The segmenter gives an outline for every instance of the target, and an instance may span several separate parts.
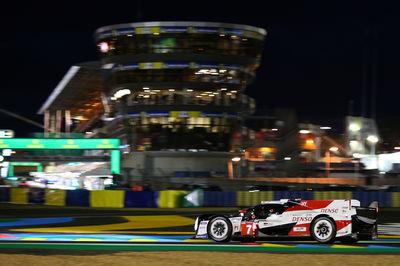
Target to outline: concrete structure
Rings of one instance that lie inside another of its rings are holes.
[[[60,131],[87,132],[87,136],[94,138],[112,137],[121,139],[124,154],[122,165],[126,175],[135,180],[148,176],[172,176],[181,171],[185,171],[192,174],[196,172],[215,172],[227,174],[227,163],[242,150],[240,141],[233,144],[232,140],[233,132],[241,132],[243,116],[251,114],[255,107],[255,101],[244,94],[245,89],[254,79],[256,70],[259,65],[263,43],[266,33],[264,29],[244,25],[204,22],[145,22],[113,25],[100,28],[94,33],[101,61],[80,64],[71,68],[38,113],[45,114],[45,126],[47,131]]]

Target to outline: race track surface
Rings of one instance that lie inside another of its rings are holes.
[[[400,254],[400,213],[398,209],[384,209],[379,212],[379,236],[377,240],[363,241],[353,245],[342,245],[339,241],[332,244],[320,244],[309,239],[303,239],[271,238],[253,243],[243,243],[239,241],[232,241],[228,243],[216,243],[210,240],[193,239],[193,223],[197,215],[204,213],[228,213],[237,208],[201,208],[169,209],[114,209],[74,207],[60,207],[36,205],[22,205],[0,204],[0,252],[10,249],[40,249],[97,250],[150,250],[219,251],[274,252],[297,253],[381,253]]]

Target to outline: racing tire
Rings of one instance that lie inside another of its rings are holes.
[[[334,242],[336,235],[336,226],[333,220],[327,217],[319,217],[312,222],[311,227],[310,226],[311,235],[314,239],[320,243],[330,243]]]
[[[217,217],[212,218],[208,224],[207,229],[207,233],[210,239],[211,239],[217,242],[226,242],[230,241],[232,234],[232,225],[230,221],[230,220],[225,217],[221,216],[217,216]]]

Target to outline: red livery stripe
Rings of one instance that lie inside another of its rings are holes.
[[[351,220],[339,220],[335,221],[336,223],[336,230],[338,231],[342,229],[351,223]]]
[[[334,200],[302,200],[299,204],[291,207],[286,210],[286,212],[304,210],[311,210],[325,208],[330,205],[333,201]]]

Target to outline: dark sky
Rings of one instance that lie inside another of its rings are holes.
[[[366,46],[376,50],[376,64],[367,64],[369,69],[376,65],[376,114],[378,121],[399,117],[398,103],[400,94],[399,55],[400,42],[399,33],[398,5],[388,5],[386,1],[266,1],[264,7],[259,6],[260,1],[79,1],[53,1],[53,4],[26,1],[29,3],[10,4],[2,7],[0,44],[2,63],[0,107],[40,122],[42,117],[35,114],[72,64],[97,59],[96,48],[93,39],[93,30],[104,25],[143,21],[210,21],[246,24],[265,28],[268,32],[261,66],[257,72],[257,81],[246,91],[250,96],[255,97],[260,108],[270,114],[274,107],[290,107],[296,109],[300,121],[308,121],[338,127],[343,125],[344,118],[349,112],[349,101],[354,100],[353,115],[361,115],[361,99],[363,83],[363,52]],[[40,131],[40,129],[18,120],[0,114],[1,128],[14,129],[20,137],[31,131]],[[371,109],[371,76],[374,71],[368,71],[366,106],[368,116]]]

